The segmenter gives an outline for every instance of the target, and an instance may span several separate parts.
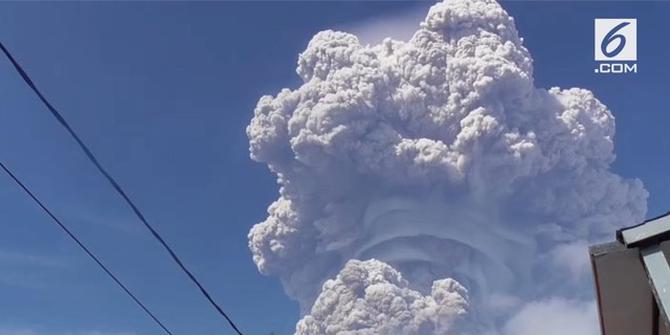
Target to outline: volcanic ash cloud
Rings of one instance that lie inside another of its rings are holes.
[[[449,331],[466,312],[467,306],[467,292],[461,285],[451,279],[434,281],[430,294],[426,296],[409,288],[407,283],[400,273],[387,264],[375,260],[361,261],[353,260],[348,262],[335,279],[327,281],[310,315],[299,322],[296,333],[301,335],[346,333],[355,329],[360,334],[395,334],[442,333]]]
[[[496,1],[450,0],[434,5],[408,43],[389,39],[376,46],[362,45],[355,35],[327,30],[316,34],[299,58],[297,71],[304,83],[295,90],[284,89],[275,96],[261,97],[247,131],[252,159],[265,163],[278,178],[279,197],[269,208],[266,220],[254,226],[248,236],[253,259],[262,273],[279,277],[287,293],[300,302],[304,316],[297,329],[298,334],[444,334],[450,322],[467,319],[496,330],[517,311],[542,310],[541,301],[588,301],[591,285],[582,278],[584,261],[571,261],[572,255],[585,255],[584,246],[610,235],[615,228],[638,222],[645,216],[647,194],[639,180],[626,180],[608,170],[613,160],[614,117],[589,90],[534,87],[532,59],[518,35],[513,20]],[[454,334],[467,334],[462,330],[449,330]]]

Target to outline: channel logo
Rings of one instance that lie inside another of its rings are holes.
[[[613,73],[617,74],[626,73],[637,73],[637,32],[637,19],[608,19],[595,18],[594,41],[595,61],[598,63],[594,73]]]

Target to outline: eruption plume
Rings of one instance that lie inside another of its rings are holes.
[[[537,334],[524,322],[541,311],[560,324],[571,324],[567,311],[593,308],[588,277],[579,275],[587,263],[572,257],[587,257],[584,245],[610,236],[614,229],[643,220],[647,194],[640,180],[626,180],[608,170],[613,160],[614,117],[589,90],[534,87],[532,58],[517,34],[513,19],[493,0],[447,0],[432,7],[411,40],[405,42],[386,39],[379,45],[362,45],[354,34],[326,30],[315,35],[299,58],[297,71],[304,82],[299,88],[260,98],[247,131],[252,159],[267,164],[278,179],[280,197],[269,207],[267,219],[251,228],[248,243],[260,272],[279,277],[288,295],[299,301],[303,315],[295,334],[503,334],[516,335]],[[562,332],[579,335],[590,333],[590,329]]]

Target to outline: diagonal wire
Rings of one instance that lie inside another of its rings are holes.
[[[172,335],[172,332],[144,305],[97,257],[56,217],[8,168],[0,161],[0,166],[23,191],[32,198],[65,233],[90,257],[135,303],[168,334]]]
[[[106,170],[99,162],[95,156],[80,138],[63,117],[43,95],[28,75],[14,58],[6,47],[0,41],[0,48],[13,65],[15,69],[26,83],[30,87],[59,122],[75,140],[90,160],[116,191],[125,201],[129,205],[136,216],[159,242],[182,270],[198,288],[207,300],[228,323],[233,330],[239,335],[244,335],[233,321],[215,301],[204,287],[184,264],[172,249],[151,224],[149,224],[142,213],[117,182]]]

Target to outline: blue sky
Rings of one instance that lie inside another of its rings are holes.
[[[265,218],[267,205],[276,198],[277,186],[265,166],[249,160],[245,130],[258,97],[298,83],[295,67],[297,57],[314,33],[329,27],[364,32],[374,30],[384,20],[396,19],[399,35],[407,31],[405,26],[428,8],[431,3],[385,2],[304,2],[260,3],[0,3],[0,39],[11,49],[29,73],[141,207],[149,218],[220,302],[249,334],[290,334],[298,317],[297,305],[285,297],[277,280],[260,275],[251,259],[246,236],[251,225]],[[667,103],[670,47],[666,35],[670,28],[670,2],[522,2],[504,2],[504,6],[516,19],[517,26],[535,60],[536,87],[582,87],[590,89],[615,113],[617,126],[615,171],[624,176],[641,178],[650,192],[648,217],[670,211],[670,137],[667,131],[670,119]],[[0,159],[14,170],[177,334],[228,334],[232,333],[158,246],[16,74],[4,58],[0,62]],[[159,334],[157,327],[4,176],[0,176],[0,335],[33,334]],[[634,17],[638,19],[638,75],[608,76],[593,74],[593,19],[597,17]]]

